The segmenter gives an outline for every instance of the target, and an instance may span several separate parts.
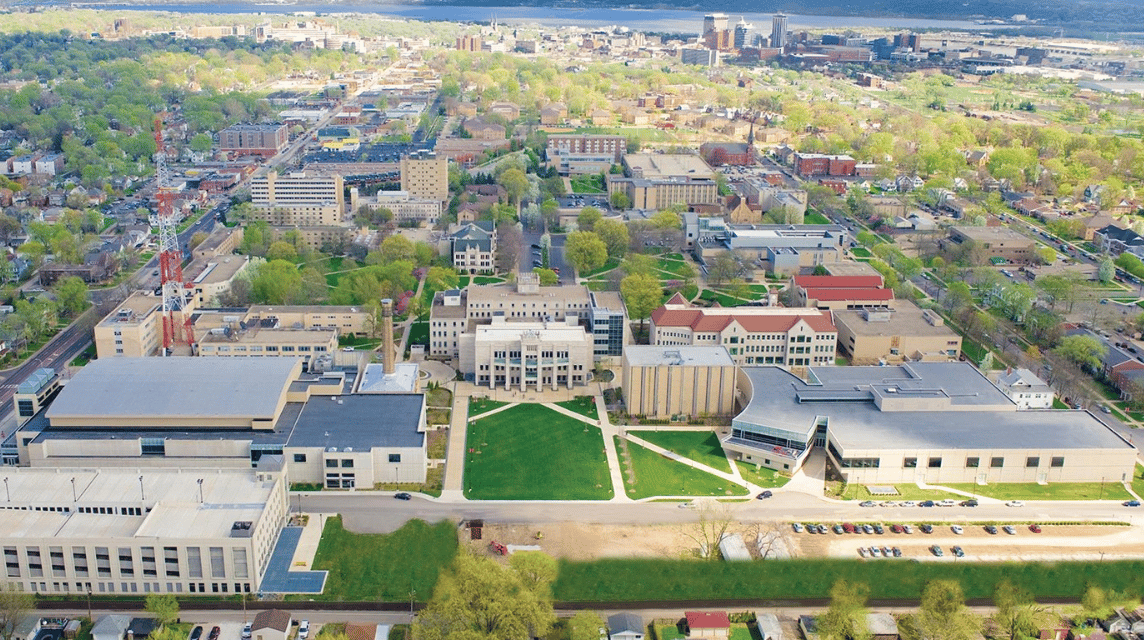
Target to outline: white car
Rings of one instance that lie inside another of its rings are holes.
[[[298,632],[297,636],[298,640],[304,640],[308,637],[309,631],[309,624],[308,620],[302,620],[299,625]]]
[[[1009,507],[1024,507],[1024,502],[1017,500],[1012,500],[1004,504]]]
[[[946,499],[940,501],[936,503],[936,506],[943,507],[953,507],[957,505],[956,501],[950,499]]]
[[[959,525],[953,525],[952,524],[951,529],[954,534],[959,535],[963,534],[963,528]]]
[[[917,506],[917,503],[913,501],[905,501],[900,503],[899,504],[900,507],[912,508]]]

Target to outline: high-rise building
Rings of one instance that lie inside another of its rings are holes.
[[[780,13],[773,15],[772,24],[771,47],[781,51],[785,48],[788,32],[788,18],[785,14]]]
[[[754,33],[754,25],[746,22],[742,17],[735,27],[734,34],[733,45],[735,49],[742,49],[753,45]]]
[[[402,158],[401,163],[401,189],[414,198],[422,198],[442,202],[448,200],[448,159],[443,156],[438,157],[436,153],[429,151],[421,151]]]
[[[722,31],[728,29],[728,15],[721,13],[705,14],[703,26],[703,36],[714,31]]]

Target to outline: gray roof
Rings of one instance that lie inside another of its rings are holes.
[[[376,395],[346,395],[312,399],[306,403],[292,432],[287,447],[309,447],[367,449],[377,447],[421,447],[425,435],[418,431],[424,400],[424,394],[380,394]]]
[[[394,373],[387,375],[384,370],[384,365],[379,363],[371,363],[366,366],[362,374],[357,393],[366,394],[391,393],[414,393],[419,376],[420,366],[416,363],[394,363]]]
[[[734,366],[734,362],[729,355],[726,348],[722,346],[662,346],[628,345],[624,352],[626,360],[633,366],[658,366],[662,365],[677,366]]]
[[[749,429],[754,425],[810,435],[819,417],[827,417],[830,437],[844,452],[883,449],[1119,449],[1131,446],[1086,411],[1040,410],[1016,411],[1016,406],[968,363],[912,363],[894,367],[836,367],[810,368],[808,376],[817,383],[809,384],[779,367],[743,367],[754,391],[747,408],[734,419],[735,426]],[[881,411],[874,403],[875,397],[916,403],[920,410]],[[948,410],[928,408],[948,404]]]
[[[157,428],[167,417],[249,417],[270,418],[274,416],[282,393],[290,382],[297,360],[292,358],[251,358],[154,357],[150,358],[108,358],[92,361],[75,375],[48,409],[47,418],[81,416],[155,418]]]
[[[871,634],[876,636],[883,635],[898,635],[899,631],[896,622],[890,614],[886,613],[868,613],[866,617],[868,630]]]
[[[114,614],[101,616],[94,624],[90,632],[93,638],[97,640],[106,637],[112,637],[118,640],[123,636],[124,632],[132,620],[132,615]]]
[[[622,612],[611,615],[607,619],[607,626],[611,634],[629,632],[642,634],[647,633],[642,620],[637,614],[627,612]]]
[[[1017,368],[1000,375],[998,379],[999,384],[1010,387],[1016,384],[1024,385],[1030,387],[1047,388],[1047,384],[1031,371],[1031,370],[1024,368]]]
[[[782,640],[784,635],[781,624],[775,614],[767,612],[756,611],[756,625],[763,640]]]

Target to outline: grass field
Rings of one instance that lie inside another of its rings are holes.
[[[559,402],[555,403],[556,405],[582,415],[593,420],[598,420],[599,418],[594,396],[577,396],[574,400]]]
[[[387,601],[409,601],[410,590],[415,590],[417,599],[424,601],[431,595],[440,570],[451,562],[457,551],[456,528],[454,522],[444,521],[431,525],[419,520],[411,520],[394,533],[383,535],[356,534],[345,530],[340,517],[331,517],[326,522],[314,563],[314,569],[329,571],[324,593],[316,598],[324,600]]]
[[[718,470],[730,473],[731,468],[719,441],[717,434],[712,431],[656,431],[645,430],[628,432],[633,435],[685,457]]]
[[[410,346],[416,344],[422,344],[428,347],[429,337],[429,322],[419,321],[421,322],[413,322],[410,326],[410,331],[406,354],[408,355]]]
[[[988,485],[966,484],[951,484],[946,486],[952,488],[1002,500],[1127,500],[1132,498],[1121,483],[1109,481],[1105,483],[1054,483],[1043,485],[1032,483],[1020,483]]]
[[[574,193],[581,193],[590,194],[605,193],[603,178],[600,174],[588,174],[584,175],[580,175],[570,178],[572,189]]]
[[[865,562],[857,560],[813,560],[795,559],[778,562],[723,563],[692,560],[635,559],[610,559],[587,562],[562,561],[553,590],[556,600],[564,602],[626,602],[646,600],[774,600],[827,597],[836,579],[869,585],[871,599],[918,599],[925,584],[933,580],[950,579],[961,583],[966,598],[990,599],[997,585],[1005,581],[1018,584],[1036,598],[1079,598],[1090,584],[1137,594],[1144,586],[1144,562],[975,563],[971,562]]]
[[[877,501],[890,500],[896,501],[907,500],[940,500],[951,498],[958,500],[965,499],[961,496],[944,491],[921,489],[915,484],[906,483],[893,485],[897,490],[899,495],[893,496],[873,496],[864,485],[856,484],[849,484],[841,497],[848,500],[873,500]]]
[[[855,247],[850,250],[851,254],[855,257],[870,258],[874,255],[867,249],[863,247]]]
[[[497,276],[477,276],[461,275],[458,279],[458,288],[464,288],[471,284],[479,285],[492,284],[496,284],[505,282],[504,278]]]
[[[599,275],[606,273],[618,267],[620,261],[615,258],[611,258],[606,261],[604,265],[597,269],[578,274],[583,279],[594,278]]]
[[[756,469],[755,465],[746,462],[736,461],[736,464],[742,477],[752,483],[761,487],[768,488],[775,488],[784,486],[791,478],[784,476],[774,470],[763,467]]]
[[[722,307],[734,307],[746,304],[748,301],[733,297],[711,289],[704,289],[700,294],[699,299],[718,302]]]
[[[631,458],[635,483],[625,482],[625,490],[630,498],[637,499],[661,496],[741,496],[745,494],[745,489],[738,485],[668,458],[634,443],[628,441],[627,449]],[[618,448],[620,439],[617,435],[615,438]]]
[[[472,418],[506,405],[509,403],[482,398],[471,398],[468,411],[468,417]]]
[[[811,224],[822,225],[831,224],[830,220],[822,214],[817,212],[809,212],[804,217],[804,224]]]
[[[465,496],[471,499],[534,500],[604,500],[612,497],[611,481],[604,453],[601,430],[537,404],[522,404],[470,423],[468,430],[465,474]]]

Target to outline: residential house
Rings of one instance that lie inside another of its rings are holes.
[[[784,640],[784,634],[782,626],[777,616],[773,613],[758,611],[756,613],[756,627],[762,640]]]
[[[897,624],[893,617],[887,613],[868,613],[866,616],[868,636],[869,640],[899,640],[900,636]]]
[[[466,223],[449,236],[450,248],[450,254],[454,267],[458,272],[472,274],[494,271],[494,260],[497,239],[495,226],[492,221],[478,221]]]
[[[907,193],[916,189],[921,189],[924,185],[924,181],[916,175],[910,176],[903,175],[898,177],[894,182],[895,190],[901,193]]]
[[[100,617],[92,627],[90,632],[93,640],[123,640],[126,631],[132,620],[132,616],[120,614],[108,614]]]
[[[561,103],[550,103],[541,108],[539,114],[541,125],[556,125],[561,123],[568,118],[568,111],[566,106]]]
[[[128,640],[147,640],[160,626],[158,620],[151,618],[133,617],[126,628],[124,637]]]
[[[503,140],[506,136],[506,130],[504,126],[486,121],[480,118],[468,118],[463,123],[464,130],[476,140]]]
[[[1013,369],[1011,368],[997,378],[996,384],[1000,390],[1017,404],[1018,409],[1049,409],[1053,407],[1054,393],[1051,387],[1029,370],[1024,368]]]
[[[488,106],[487,113],[499,116],[510,122],[519,118],[521,112],[519,106],[514,103],[505,101],[497,101]]]
[[[715,640],[729,638],[730,632],[730,623],[728,614],[724,611],[709,612],[689,611],[685,613],[687,629],[687,639],[694,639]]]
[[[1122,228],[1113,224],[1111,224],[1093,232],[1093,243],[1097,245],[1102,252],[1117,256],[1125,252],[1131,253],[1139,257],[1144,255],[1144,238],[1131,229]]]
[[[266,610],[256,614],[252,626],[252,640],[288,640],[290,634],[292,617],[290,612],[281,610]]]
[[[608,636],[610,640],[644,640],[646,629],[642,619],[639,615],[632,613],[622,612],[609,616],[607,620]]]
[[[1095,233],[1101,229],[1110,226],[1117,226],[1117,220],[1112,216],[1101,212],[1083,220],[1084,226],[1082,233],[1083,240],[1091,242],[1094,240]]]

